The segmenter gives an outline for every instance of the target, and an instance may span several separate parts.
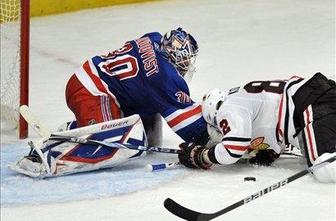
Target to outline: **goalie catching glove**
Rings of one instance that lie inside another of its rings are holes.
[[[196,143],[183,143],[178,146],[181,148],[181,152],[178,155],[178,156],[180,163],[189,168],[200,169],[209,169],[212,165],[211,161],[207,158],[207,153],[209,149],[204,146],[195,144]]]

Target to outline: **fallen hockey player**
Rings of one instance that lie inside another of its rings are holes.
[[[290,144],[300,149],[307,161],[308,166],[320,163],[336,155],[336,88],[335,81],[328,79],[320,73],[316,73],[313,77],[306,79],[294,76],[288,81],[277,80],[273,81],[253,81],[241,87],[233,88],[226,92],[216,89],[211,91],[203,97],[202,110],[203,116],[209,125],[209,132],[215,145],[206,146],[195,143],[185,143],[181,145],[183,151],[179,155],[180,162],[186,166],[192,168],[208,169],[214,164],[233,164],[248,153],[256,154],[249,162],[264,165],[270,165],[283,151],[286,146]],[[322,182],[336,182],[336,163],[335,161],[313,171],[316,179]]]

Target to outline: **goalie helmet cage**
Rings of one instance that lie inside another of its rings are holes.
[[[1,130],[10,128],[12,129],[17,128],[19,138],[24,140],[28,135],[28,126],[25,120],[19,115],[19,106],[24,104],[28,106],[29,98],[29,37],[30,15],[30,0],[0,0],[1,20],[0,24],[1,26]]]

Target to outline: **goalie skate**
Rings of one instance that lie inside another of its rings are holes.
[[[43,177],[48,176],[50,169],[49,171],[49,166],[45,164],[45,160],[43,155],[41,155],[42,153],[34,144],[31,140],[28,144],[31,148],[31,149],[30,153],[26,156],[24,157],[15,164],[10,166],[11,169],[19,173],[21,173],[27,175],[31,177]]]

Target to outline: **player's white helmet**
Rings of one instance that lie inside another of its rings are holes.
[[[216,119],[217,113],[220,106],[221,106],[225,99],[225,92],[218,89],[214,89],[210,91],[205,95],[203,96],[202,105],[202,113],[203,117],[206,121],[208,123],[212,125],[216,125],[217,124]]]
[[[198,51],[198,45],[195,39],[188,33],[181,28],[176,29],[166,33],[162,38],[161,43],[161,49],[162,51],[168,59],[176,68],[183,77],[188,73],[192,74],[195,70],[194,65]]]

